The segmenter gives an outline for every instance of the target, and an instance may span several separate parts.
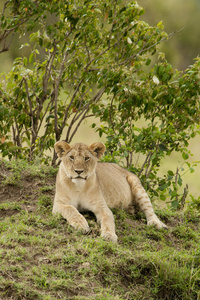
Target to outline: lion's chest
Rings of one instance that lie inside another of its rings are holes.
[[[84,192],[86,185],[86,180],[77,178],[76,179],[72,179],[73,187],[74,191],[80,193],[80,192]]]
[[[79,210],[86,210],[89,208],[87,208],[89,200],[87,191],[88,189],[86,183],[86,181],[82,179],[72,179],[72,186],[70,190],[70,196],[73,207],[74,206]]]

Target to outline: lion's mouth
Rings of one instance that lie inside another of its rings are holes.
[[[72,181],[74,179],[85,180],[88,178],[86,177],[76,176],[78,177],[71,177]]]

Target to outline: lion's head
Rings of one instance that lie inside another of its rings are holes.
[[[85,180],[92,175],[95,170],[97,162],[105,152],[105,145],[99,142],[93,143],[90,147],[82,143],[78,143],[74,145],[70,146],[70,145],[63,141],[58,141],[55,145],[55,150],[58,156],[63,162],[67,177],[72,179],[83,179]]]

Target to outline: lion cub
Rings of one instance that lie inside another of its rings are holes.
[[[108,240],[115,242],[117,241],[117,236],[115,233],[115,224],[113,214],[109,208],[127,208],[133,205],[134,201],[145,214],[147,219],[147,225],[154,225],[159,229],[168,227],[160,221],[154,212],[152,205],[148,196],[137,176],[115,164],[109,163],[97,162],[105,152],[105,144],[98,142],[88,146],[82,143],[78,143],[72,146],[61,140],[55,144],[55,150],[58,156],[62,161],[59,168],[56,181],[56,191],[53,208],[53,213],[60,213],[69,223],[73,227],[87,232],[89,228],[87,221],[79,211],[88,210],[94,213],[101,226],[101,236]]]

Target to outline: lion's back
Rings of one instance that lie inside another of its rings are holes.
[[[116,164],[99,162],[96,168],[96,172],[98,180],[100,186],[105,199],[109,207],[113,208],[128,207],[132,202],[132,195],[130,187],[128,182],[126,178],[130,173],[130,172],[122,168]]]

